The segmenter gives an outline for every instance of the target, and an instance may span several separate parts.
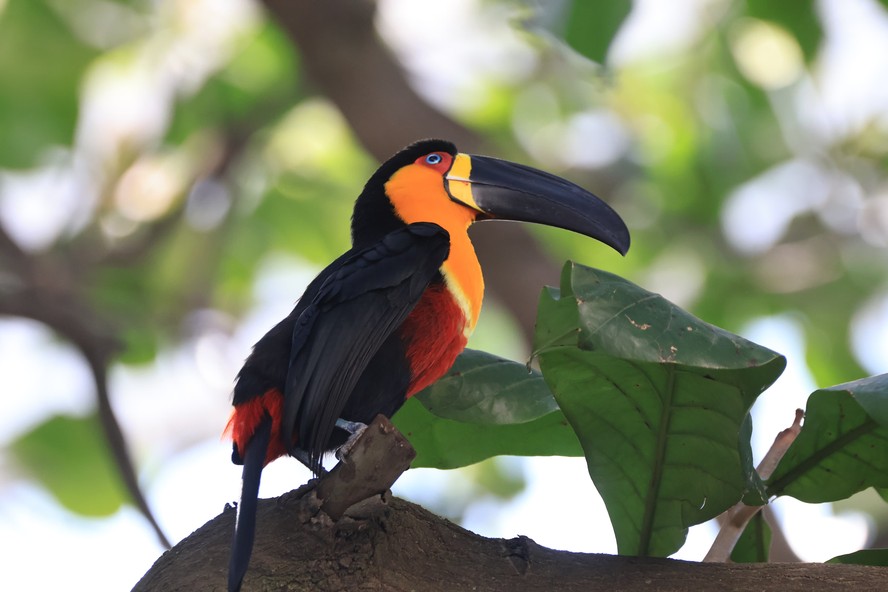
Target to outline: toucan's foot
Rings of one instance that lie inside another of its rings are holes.
[[[360,422],[351,421],[340,418],[335,421],[335,426],[348,432],[353,436],[358,435],[367,427],[367,424]]]
[[[354,444],[367,427],[367,424],[350,421],[339,418],[336,422],[335,426],[350,433],[350,436],[346,442],[336,450],[335,455],[338,460],[340,460],[349,453]]]

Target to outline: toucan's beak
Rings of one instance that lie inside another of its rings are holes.
[[[445,186],[452,199],[480,211],[479,219],[502,219],[538,223],[570,230],[597,239],[625,255],[630,245],[630,237],[626,225],[617,213],[602,200],[577,185],[554,175],[529,167],[489,157],[457,154],[449,171],[445,177]]]

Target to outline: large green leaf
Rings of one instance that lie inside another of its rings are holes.
[[[570,3],[570,7],[565,28],[565,39],[572,48],[586,57],[600,64],[604,63],[609,47],[632,8],[631,0],[575,0]]]
[[[779,376],[786,364],[783,356],[699,320],[661,297],[613,275],[569,262],[564,268],[560,291],[549,287],[542,294],[534,345],[545,379],[582,443],[590,473],[609,511],[621,555],[669,555],[682,546],[689,526],[714,517],[738,501],[747,490],[756,488],[749,455],[744,453],[750,432],[742,426],[754,399]]]
[[[804,424],[799,435],[790,447],[766,484],[768,492],[772,495],[788,495],[807,502],[822,502],[843,499],[870,486],[888,487],[888,373],[815,391],[808,399]]]
[[[472,464],[496,455],[545,456],[549,455],[582,456],[582,450],[572,429],[559,409],[545,383],[537,372],[529,372],[526,366],[475,350],[466,350],[459,357],[447,375],[409,400],[393,418],[395,424],[407,437],[418,453],[412,466],[448,469]]]
[[[117,511],[127,498],[104,441],[100,435],[101,431],[97,418],[93,416],[83,418],[67,416],[54,416],[11,444],[10,450],[18,462],[32,474],[63,506],[76,513],[89,516],[108,516]]]

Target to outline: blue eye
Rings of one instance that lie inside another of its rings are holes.
[[[435,165],[439,164],[442,160],[441,154],[433,153],[428,155],[425,159],[426,164]]]

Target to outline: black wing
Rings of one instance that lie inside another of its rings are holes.
[[[337,420],[365,369],[382,344],[402,323],[417,303],[427,286],[437,275],[449,252],[449,234],[437,224],[416,223],[390,233],[379,242],[354,254],[326,279],[311,302],[301,313],[293,330],[290,363],[285,385],[282,433],[285,442],[292,444],[294,429],[298,437],[298,448],[308,452],[310,467],[316,473],[320,472],[322,455],[327,448]]]

